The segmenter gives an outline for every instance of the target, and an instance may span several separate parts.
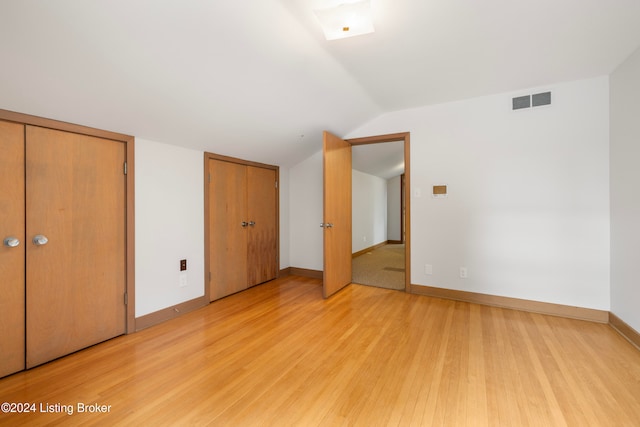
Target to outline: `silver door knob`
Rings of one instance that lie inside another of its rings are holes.
[[[253,221],[249,221],[248,225],[250,226],[254,226],[255,224],[255,222]]]
[[[323,228],[325,227],[325,224],[324,223],[320,223],[320,227]]]
[[[327,228],[332,228],[333,226],[333,224],[332,223],[328,223],[324,226]]]
[[[8,237],[3,240],[4,245],[11,248],[19,246],[20,242],[18,238],[12,237]]]
[[[34,244],[39,246],[46,245],[48,242],[48,240],[46,236],[42,235],[36,235],[35,237],[34,235],[33,242]]]
[[[247,227],[248,223],[246,221],[242,221],[241,224],[242,227]]]

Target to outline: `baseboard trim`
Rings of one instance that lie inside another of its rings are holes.
[[[319,270],[315,270],[293,267],[288,267],[289,275],[293,275],[323,280],[323,271]]]
[[[626,323],[613,313],[609,312],[609,325],[611,326],[621,335],[640,350],[640,333]]]
[[[202,296],[161,310],[138,317],[135,320],[135,326],[137,331],[156,325],[180,316],[181,315],[208,305],[209,303],[205,296]]]
[[[584,308],[550,303],[506,297],[463,291],[432,287],[412,284],[410,292],[416,294],[473,303],[523,311],[557,316],[601,323],[609,323],[610,317],[608,311]]]
[[[290,269],[292,268],[289,267],[279,270],[279,273],[278,278],[280,278],[288,276],[291,274],[290,271]]]
[[[352,258],[355,258],[368,252],[372,251],[388,244],[388,241],[385,241],[369,247],[361,250],[354,253],[352,253]]]

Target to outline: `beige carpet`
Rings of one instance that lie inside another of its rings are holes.
[[[355,283],[385,288],[389,289],[404,290],[405,284],[405,248],[404,244],[389,244],[364,254],[352,259],[352,282]]]

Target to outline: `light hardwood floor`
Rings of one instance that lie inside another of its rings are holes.
[[[336,425],[376,426],[443,425],[637,426],[640,422],[640,352],[607,325],[421,296],[353,284],[324,301],[319,280],[289,276],[222,299],[202,309],[132,335],[123,336],[47,364],[0,380],[0,401],[71,406],[75,413],[0,414],[0,425],[84,424],[109,425],[329,426]],[[111,405],[108,414],[77,413],[77,403]]]

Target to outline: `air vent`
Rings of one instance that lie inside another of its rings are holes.
[[[512,98],[512,109],[516,110],[546,105],[551,105],[551,92],[545,92],[536,94],[517,97]]]
[[[533,107],[545,105],[550,105],[551,103],[551,92],[543,92],[545,93],[540,93],[532,95],[532,105]]]
[[[530,101],[531,95],[526,95],[528,96],[522,96],[513,98],[513,110],[528,108],[530,107]]]

